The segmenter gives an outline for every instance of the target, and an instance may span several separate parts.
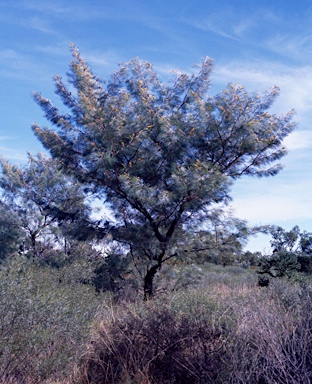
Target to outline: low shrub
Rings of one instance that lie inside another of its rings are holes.
[[[99,323],[91,341],[87,352],[84,356],[81,363],[81,375],[77,382],[81,384],[92,383],[96,384],[115,383],[153,383],[157,384],[176,383],[182,384],[203,383],[222,383],[223,367],[222,357],[224,353],[224,339],[226,332],[213,318],[217,316],[215,308],[212,312],[210,302],[202,301],[201,316],[194,316],[193,308],[187,308],[190,303],[186,298],[185,303],[178,303],[174,306],[171,299],[167,304],[158,300],[134,306],[128,305]]]
[[[145,303],[120,306],[114,310],[106,308],[100,312],[88,348],[81,361],[76,381],[77,384],[121,383],[136,384],[200,384],[204,383],[263,384],[282,383],[299,384],[309,384],[312,380],[312,296],[308,284],[304,287],[286,280],[275,279],[268,288],[259,288],[255,281],[254,285],[227,285],[223,283],[208,285],[207,280],[204,287],[173,292],[165,297]]]
[[[99,296],[95,295],[94,289],[85,285],[74,283],[66,279],[66,271],[46,267],[39,267],[30,261],[21,258],[9,261],[1,265],[0,272],[0,382],[7,383],[42,383],[47,379],[62,379],[70,376],[83,350],[84,343],[89,333],[89,329],[99,304]]]

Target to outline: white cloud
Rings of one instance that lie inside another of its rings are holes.
[[[107,50],[109,51],[101,51],[83,52],[82,56],[86,58],[87,62],[92,65],[92,69],[97,73],[99,69],[102,73],[102,67],[106,67],[110,69],[117,69],[118,62],[123,62],[122,58],[117,53],[112,50]]]
[[[233,20],[235,20],[234,15],[228,10],[223,10],[223,12],[215,12],[208,15],[197,15],[195,16],[189,13],[184,13],[181,17],[183,21],[188,24],[197,29],[207,32],[211,32],[221,36],[228,39],[235,40],[239,40],[239,35],[249,27],[249,23],[245,23],[241,22],[233,23]]]
[[[29,54],[25,54],[12,49],[5,49],[0,51],[0,77],[7,78],[17,79],[21,80],[38,79],[39,74],[42,74],[42,66],[38,63]]]
[[[16,7],[24,9],[29,10],[43,14],[58,15],[65,15],[72,14],[76,13],[74,12],[78,10],[80,15],[82,10],[79,7],[66,5],[65,4],[64,2],[56,1],[56,0],[52,2],[46,2],[28,1],[30,0],[25,1],[21,0],[23,1],[18,1],[15,5],[17,6]]]
[[[57,34],[57,32],[52,28],[51,23],[46,19],[41,18],[43,17],[32,17],[29,22],[28,25],[33,28],[41,32],[49,34]]]
[[[27,159],[27,154],[25,150],[11,149],[13,148],[4,147],[0,147],[0,157],[3,157],[10,160],[11,161],[21,163],[25,162]]]
[[[294,222],[311,218],[312,204],[311,199],[304,199],[292,196],[289,196],[287,190],[283,192],[282,188],[278,195],[268,193],[268,191],[263,191],[263,196],[249,196],[247,195],[242,198],[236,198],[233,202],[233,207],[239,215],[241,217],[255,224],[272,224],[278,222],[293,220]]]
[[[312,113],[312,66],[299,67],[295,68],[286,65],[273,63],[267,61],[257,62],[236,61],[227,65],[216,65],[212,82],[223,85],[229,82],[238,82],[245,86],[249,90],[257,90],[262,91],[266,89],[270,89],[275,84],[279,86],[281,91],[274,107],[274,112],[286,112],[291,109],[295,109],[297,115],[296,120],[300,122],[306,120],[308,114]]]
[[[286,146],[288,150],[300,150],[305,149],[312,148],[312,128],[311,131],[305,130],[295,131],[290,134],[284,141],[285,145]]]

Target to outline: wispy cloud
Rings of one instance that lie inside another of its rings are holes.
[[[39,45],[33,46],[33,51],[36,53],[42,53],[47,54],[50,56],[64,57],[64,62],[66,62],[66,60],[65,59],[69,57],[69,42],[67,41],[59,40],[53,44],[45,45]]]
[[[110,4],[107,2],[89,2],[87,5],[82,2],[68,2],[60,0],[56,0],[48,2],[39,2],[35,0],[22,0],[15,4],[16,7],[48,17],[56,19],[81,21],[82,20],[87,21],[85,20],[112,19],[119,20],[128,19],[137,20],[139,15],[128,11],[132,8],[132,2],[127,2],[117,1]]]
[[[278,34],[266,40],[266,44],[269,49],[275,52],[286,56],[290,58],[294,58],[298,59],[298,55],[301,58],[308,56],[306,55],[311,55],[312,51],[311,45],[312,39],[312,35],[308,33],[308,35],[304,33],[295,35],[290,33],[285,33],[281,34]]]
[[[312,129],[310,130],[305,130],[295,131],[290,134],[284,141],[285,144],[289,151],[294,150],[312,149]]]
[[[209,7],[203,13],[200,8],[198,9],[194,8],[185,10],[181,16],[183,22],[196,29],[207,32],[211,32],[222,37],[227,39],[247,42],[252,40],[253,33],[260,25],[262,26],[267,23],[276,23],[276,19],[274,19],[269,11],[265,9],[257,9],[257,11],[238,9],[237,7],[233,7],[230,3],[219,5],[217,12],[214,6],[210,12]]]
[[[75,12],[81,8],[78,6],[74,6],[64,2],[56,0],[52,2],[39,2],[32,0],[23,0],[15,3],[15,7],[21,9],[29,10],[35,12],[47,15],[47,14],[52,15],[58,15],[60,16],[69,14]]]
[[[234,40],[239,40],[239,36],[240,28],[236,25],[227,25],[224,19],[221,14],[213,14],[203,18],[191,18],[187,16],[184,16],[183,21],[192,26],[203,31],[210,32],[214,33],[223,37]]]
[[[311,8],[307,7],[305,13],[287,14],[287,6],[282,8],[279,13],[273,6],[267,6],[247,7],[234,7],[230,3],[221,5],[217,11],[212,7],[213,11],[201,12],[195,9],[189,9],[182,16],[184,22],[196,29],[214,34],[224,39],[221,44],[225,44],[226,39],[236,41],[242,43],[238,48],[241,52],[256,50],[254,53],[258,56],[266,56],[278,53],[282,57],[287,58],[293,62],[301,62],[312,57],[312,35],[311,31],[312,15]]]
[[[15,163],[24,163],[26,160],[27,162],[27,154],[26,152],[21,150],[3,147],[0,146],[0,156],[2,156],[7,159],[14,162]]]
[[[262,91],[266,89],[270,89],[275,84],[279,86],[281,90],[280,95],[273,109],[286,112],[291,109],[295,109],[297,113],[296,119],[300,122],[305,120],[307,114],[312,112],[312,66],[298,67],[294,67],[272,62],[259,61],[249,61],[233,62],[227,65],[217,65],[214,72],[214,83],[220,84],[228,82],[238,82],[246,86],[248,90],[257,90]]]
[[[29,54],[24,53],[14,49],[5,49],[0,51],[0,77],[9,78],[23,80],[38,79],[43,72],[43,69],[35,59]]]
[[[30,27],[43,33],[56,35],[57,34],[58,34],[54,28],[52,26],[50,21],[45,18],[36,17],[32,17],[28,23],[28,24]]]
[[[83,56],[87,58],[87,61],[92,67],[97,74],[98,70],[102,72],[103,71],[103,67],[110,69],[116,69],[118,63],[120,62],[124,62],[126,59],[120,56],[122,55],[113,50],[103,51],[97,51],[93,50],[93,51],[88,53],[88,51],[84,52],[83,51]],[[128,61],[130,59],[128,58],[127,58]]]

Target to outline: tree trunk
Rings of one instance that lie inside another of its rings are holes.
[[[157,272],[160,268],[160,265],[157,264],[148,269],[144,279],[144,300],[146,301],[152,297],[154,293],[153,284],[154,278]]]
[[[36,258],[37,256],[37,243],[36,239],[37,235],[37,232],[33,232],[35,233],[31,233],[30,238],[31,236],[31,244],[33,252],[33,254]]]

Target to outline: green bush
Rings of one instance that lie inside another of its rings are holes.
[[[0,201],[0,262],[13,253],[18,251],[18,248],[21,242],[22,235],[20,221],[16,213],[11,210],[7,205]]]
[[[46,266],[40,267],[33,262],[21,258],[2,264],[0,272],[0,382],[26,383],[42,383],[46,379],[68,377],[72,372],[75,365],[83,351],[84,340],[88,337],[88,332],[98,306],[100,297],[95,295],[94,288],[73,282],[70,276],[66,278],[66,270],[50,268]]]

